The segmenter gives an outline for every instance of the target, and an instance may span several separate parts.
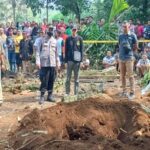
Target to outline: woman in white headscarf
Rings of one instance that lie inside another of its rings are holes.
[[[3,101],[2,89],[1,80],[1,71],[5,69],[5,64],[6,66],[5,61],[4,52],[5,54],[4,49],[3,42],[0,38],[0,105],[2,105]]]

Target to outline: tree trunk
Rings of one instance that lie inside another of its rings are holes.
[[[17,8],[13,7],[13,18],[14,24],[16,21],[16,9]]]
[[[48,17],[49,13],[48,8],[48,0],[47,1],[46,9],[47,17],[47,24],[49,20]]]
[[[13,18],[15,24],[16,21],[16,0],[12,0],[12,4],[13,14]]]
[[[76,19],[77,17],[79,24],[81,19],[80,13],[77,13],[76,15]]]
[[[75,9],[76,18],[77,18],[79,23],[80,23],[81,17],[80,10],[77,2],[75,3],[76,5],[76,11]]]
[[[143,5],[143,18],[144,16],[143,20],[145,21],[149,21],[147,19],[148,15],[147,12],[148,14],[148,0],[144,0]]]

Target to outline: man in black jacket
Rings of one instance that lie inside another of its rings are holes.
[[[29,73],[27,72],[31,73],[32,71],[31,59],[32,57],[33,51],[33,47],[31,41],[27,36],[27,33],[25,32],[23,32],[23,38],[20,42],[20,55],[22,62],[23,68],[23,72],[25,73]]]
[[[83,56],[83,42],[82,37],[78,36],[77,33],[77,28],[75,25],[72,29],[72,36],[68,37],[66,41],[65,50],[65,60],[67,64],[67,71],[66,88],[66,94],[69,95],[70,93],[70,82],[72,74],[72,71],[74,71],[74,94],[76,95],[78,94],[79,80],[79,75],[80,63],[82,62]]]

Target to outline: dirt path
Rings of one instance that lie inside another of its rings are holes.
[[[4,149],[3,145],[6,145],[7,147],[7,140],[9,132],[14,128],[15,128],[19,125],[18,121],[20,121],[26,114],[30,113],[33,109],[37,108],[40,110],[54,105],[56,104],[46,102],[45,104],[41,106],[39,105],[37,100],[36,99],[36,92],[31,92],[25,91],[21,93],[23,94],[16,94],[14,95],[10,93],[4,93],[5,101],[1,107],[0,108],[0,150],[2,150]]]

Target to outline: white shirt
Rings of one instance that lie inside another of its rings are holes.
[[[115,62],[115,58],[112,56],[109,57],[107,56],[103,58],[103,63],[107,64],[111,64],[110,65],[114,63]]]
[[[148,59],[145,60],[141,59],[140,59],[137,64],[137,67],[141,67],[141,65],[143,65],[150,66],[150,60]]]

